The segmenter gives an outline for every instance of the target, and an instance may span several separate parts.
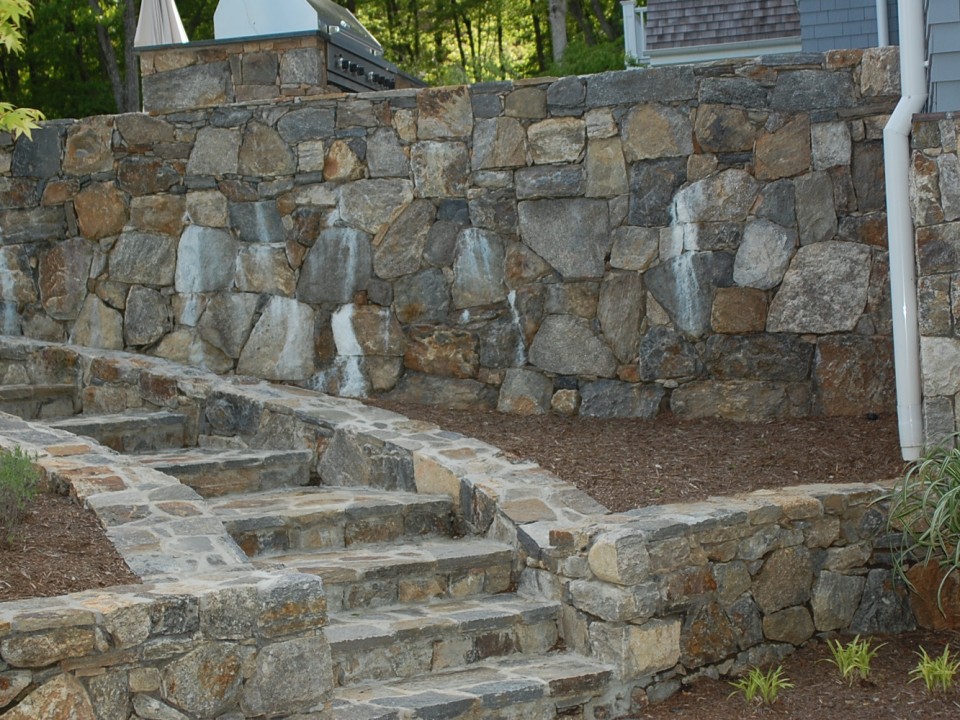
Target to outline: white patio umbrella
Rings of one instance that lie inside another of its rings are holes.
[[[163,45],[189,42],[185,30],[174,0],[143,0],[142,4],[134,43],[135,47]]]

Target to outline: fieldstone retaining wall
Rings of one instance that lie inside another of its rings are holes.
[[[46,124],[30,141],[0,143],[0,316],[4,333],[157,355],[211,370],[288,381],[346,396],[382,395],[403,400],[489,407],[515,412],[653,417],[662,406],[686,417],[719,416],[744,419],[893,410],[881,129],[899,94],[895,47],[607,73],[593,76],[253,103],[148,115],[125,115]]]
[[[960,428],[957,416],[956,396],[960,391],[960,274],[960,165],[957,139],[960,121],[954,114],[915,116],[912,135],[913,157],[911,172],[912,217],[915,225],[918,274],[918,295],[925,436],[928,444],[934,445]]]
[[[906,596],[892,585],[881,485],[808,485],[689,504],[652,507],[614,516],[592,499],[533,464],[513,461],[490,445],[360,403],[239,378],[221,378],[147,357],[3,337],[0,341],[0,380],[40,382],[75,383],[83,409],[136,407],[176,409],[196,417],[200,432],[250,444],[283,441],[316,450],[316,469],[321,481],[349,468],[354,478],[370,485],[451,495],[467,531],[512,544],[522,568],[519,592],[564,603],[562,635],[565,644],[616,669],[609,717],[618,717],[669,694],[700,673],[716,676],[777,659],[818,632],[894,632],[914,627]]]

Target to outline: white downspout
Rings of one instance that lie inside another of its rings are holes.
[[[878,47],[884,47],[889,45],[889,31],[888,8],[886,0],[876,0],[877,31],[878,35]]]
[[[632,61],[636,61],[640,56],[636,17],[636,0],[621,0],[623,20],[625,48],[626,61],[626,65],[629,69]]]
[[[927,87],[925,61],[925,20],[922,0],[899,0],[899,14],[901,98],[883,131],[889,247],[898,420],[901,449],[904,460],[911,461],[918,458],[923,446],[923,430],[914,230],[909,201],[910,134],[913,115],[922,110],[927,98]]]

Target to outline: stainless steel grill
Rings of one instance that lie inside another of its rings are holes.
[[[326,64],[328,84],[350,91],[393,89],[397,84],[398,69],[383,58],[383,48],[349,10],[329,0],[220,0],[214,16],[215,39],[252,38],[279,35],[288,35],[306,32],[320,32],[327,40]]]

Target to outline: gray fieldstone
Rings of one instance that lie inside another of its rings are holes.
[[[758,219],[766,219],[788,228],[794,227],[797,221],[796,214],[796,203],[795,188],[792,180],[782,179],[765,185],[761,190],[752,212]]]
[[[372,273],[372,250],[370,236],[363,232],[348,228],[331,228],[321,232],[315,244],[308,252],[301,268],[297,291],[297,298],[306,303],[318,303],[329,302],[339,304],[350,303],[357,292],[365,289]]]
[[[510,189],[478,189],[470,191],[469,212],[470,223],[475,227],[496,232],[504,236],[511,237],[516,236],[519,231],[519,224],[517,204],[514,191]]]
[[[153,235],[136,232],[128,232],[120,236],[109,255],[109,275],[111,280],[124,283],[164,286],[169,285],[174,281],[177,261],[177,241],[167,236]]]
[[[712,153],[752,151],[754,143],[760,130],[758,123],[751,119],[746,110],[723,104],[719,105],[701,104],[696,112],[695,132],[699,146],[703,151]]]
[[[333,135],[335,127],[335,109],[331,107],[309,107],[290,111],[277,121],[277,130],[281,138],[289,144],[297,144],[306,141],[327,139]]]
[[[11,169],[11,174],[16,177],[52,178],[59,174],[61,167],[61,128],[56,126],[45,126],[32,131],[30,138],[24,138],[17,142],[14,148]]]
[[[68,129],[63,164],[64,174],[77,176],[111,171],[113,167],[112,137],[113,124],[109,117],[99,117],[81,120]]]
[[[674,201],[674,217],[677,223],[740,221],[745,219],[758,194],[758,185],[751,175],[741,170],[731,169],[692,184],[676,194]]]
[[[596,622],[589,625],[590,643],[593,655],[603,662],[613,664],[619,677],[625,681],[635,680],[674,667],[681,657],[681,624],[679,618],[652,620],[642,625]]]
[[[950,337],[921,337],[921,356],[923,371],[923,391],[925,397],[952,396],[960,392],[960,340]]]
[[[422,255],[426,245],[430,229],[433,225],[436,213],[433,203],[427,200],[416,200],[402,212],[380,241],[374,251],[373,260],[374,273],[381,279],[389,280],[413,273],[420,269]]]
[[[541,119],[547,115],[547,94],[542,88],[522,87],[514,90],[507,95],[504,102],[504,114],[511,117],[534,119]]]
[[[670,210],[675,194],[687,179],[687,160],[683,157],[637,162],[632,166],[630,182],[630,200],[628,216],[628,224],[638,226],[665,226],[671,224],[672,218]]]
[[[651,419],[657,415],[665,392],[660,384],[640,384],[623,382],[615,380],[598,380],[581,384],[580,392],[581,396],[580,415],[586,417],[609,418],[633,418]]]
[[[790,112],[803,112],[813,108],[822,109],[845,108],[855,105],[855,90],[850,73],[819,70],[807,70],[785,71],[780,72],[770,100],[770,107],[776,110]]]
[[[826,123],[814,123],[811,127],[811,145],[812,169],[817,171],[839,166],[846,166],[850,164],[852,149],[852,141],[849,128],[846,122],[839,121]]]
[[[639,371],[641,380],[648,381],[696,377],[701,374],[703,367],[696,347],[691,343],[686,341],[680,333],[666,326],[651,327],[639,344]]]
[[[412,148],[410,162],[417,194],[421,197],[465,197],[469,183],[470,159],[466,144],[461,142],[439,142],[430,141],[416,143]]]
[[[445,323],[451,304],[450,287],[443,272],[437,268],[431,268],[398,279],[394,285],[394,295],[393,302],[394,310],[399,321],[404,324],[431,323]]]
[[[239,151],[239,173],[243,175],[272,177],[293,174],[296,170],[296,161],[288,145],[275,129],[259,123],[251,123],[246,126]]]
[[[457,310],[500,302],[507,298],[507,291],[504,281],[504,245],[497,233],[475,228],[467,228],[458,235],[453,269],[454,277],[452,288],[453,307]]]
[[[324,61],[318,48],[297,48],[286,50],[280,58],[279,77],[281,85],[309,85],[316,86],[322,84]]]
[[[440,405],[454,410],[461,409],[484,409],[491,410],[496,407],[498,397],[496,389],[472,379],[445,378],[428,376],[415,373],[405,373],[395,388],[384,397],[390,401]]]
[[[601,73],[587,77],[586,104],[588,108],[607,106],[640,104],[650,102],[665,102],[689,100],[696,98],[697,94],[696,83],[692,66],[675,66],[671,67],[647,68]]]
[[[288,298],[272,297],[254,328],[239,357],[237,372],[277,381],[291,381],[304,380],[312,376],[315,370],[313,340],[315,320],[315,313],[309,306]]]
[[[763,631],[766,639],[775,642],[784,642],[796,646],[801,645],[814,634],[815,628],[809,612],[805,607],[799,607],[795,606],[769,614],[763,620]]]
[[[238,698],[243,678],[242,667],[245,651],[234,643],[207,642],[199,645],[192,651],[166,665],[162,674],[162,699],[187,713],[210,717],[216,716],[233,706]],[[199,677],[216,678],[216,682],[196,682]]]
[[[795,255],[781,287],[770,307],[767,326],[768,332],[816,333],[847,332],[853,330],[865,308],[870,274],[870,250],[864,246],[850,243],[829,241],[818,243],[800,248]]]
[[[599,138],[588,141],[585,164],[586,170],[586,197],[612,197],[626,194],[629,190],[629,184],[626,165],[620,140],[616,138]]]
[[[758,179],[769,180],[795,176],[808,171],[811,164],[811,136],[809,115],[798,115],[776,131],[763,133],[755,144],[755,174]]]
[[[791,382],[803,382],[809,379],[813,360],[815,345],[794,335],[753,334],[749,335],[714,335],[707,339],[703,361],[710,376],[722,380],[746,379]]]
[[[396,131],[391,128],[380,128],[369,135],[367,139],[367,153],[366,158],[368,170],[371,178],[383,178],[394,177],[407,178],[410,172],[410,161],[408,153],[401,145]]]
[[[250,678],[245,682],[242,693],[241,706],[247,716],[263,716],[267,717],[297,713],[305,709],[322,705],[333,686],[331,657],[325,638],[313,636],[290,639],[273,643],[261,649],[257,655]],[[311,678],[309,682],[304,682],[305,677]]]
[[[175,129],[173,125],[164,119],[140,113],[119,115],[114,118],[115,125],[123,141],[128,146],[151,146],[161,143],[171,143],[175,141]]]
[[[276,243],[285,241],[286,234],[276,201],[272,200],[247,203],[231,203],[229,207],[229,217],[230,225],[241,241],[255,243]]]
[[[788,607],[804,603],[810,599],[813,580],[813,565],[809,550],[803,547],[791,547],[774,551],[765,561],[761,570],[754,580],[753,595],[762,612],[767,615]]]
[[[857,199],[858,208],[863,213],[885,210],[886,204],[885,191],[883,149],[882,143],[878,142],[857,143],[854,148],[852,166],[852,177]]]
[[[373,235],[381,231],[384,225],[392,222],[398,213],[413,201],[413,185],[409,180],[391,179],[370,179],[350,183],[342,187],[340,192],[339,209],[340,224],[351,226]]]
[[[223,230],[198,226],[189,226],[181,236],[177,252],[175,285],[178,293],[201,293],[229,289],[233,283],[238,248],[236,242],[230,234]]]
[[[128,295],[124,315],[124,338],[127,345],[140,346],[152,344],[158,340],[171,329],[171,309],[163,295],[155,290],[138,286],[133,286]]]
[[[598,278],[603,276],[605,258],[610,246],[608,205],[604,201],[585,199],[550,200],[524,201],[519,204],[520,235],[525,243],[565,278]]]
[[[899,97],[901,93],[900,84],[899,50],[897,46],[865,48],[861,62],[860,90],[863,97]]]
[[[579,105],[584,101],[586,93],[586,86],[583,78],[570,76],[558,80],[550,84],[547,90],[546,100],[549,107],[571,108]]]
[[[187,175],[207,175],[220,176],[238,173],[241,136],[240,131],[236,129],[209,127],[203,127],[198,131],[195,143],[187,164]]]
[[[860,604],[848,628],[848,632],[867,634],[878,633],[901,633],[916,629],[916,623],[906,590],[894,582],[892,572],[888,569],[872,569],[867,575]]]
[[[699,82],[699,102],[703,104],[728,104],[737,105],[747,108],[766,108],[769,101],[769,92],[759,80],[744,77],[722,78],[704,77]]]
[[[960,219],[960,163],[956,154],[944,153],[937,158],[937,162],[939,173],[940,196],[944,219],[949,222]]]
[[[625,270],[645,271],[655,263],[659,256],[659,230],[655,228],[649,228],[629,226],[623,226],[613,230],[612,236],[613,240],[610,258],[610,263],[612,267]]]
[[[70,342],[88,347],[118,350],[123,349],[123,317],[120,312],[109,307],[92,294],[85,299],[70,336]]]
[[[227,61],[213,63],[206,63],[144,76],[142,83],[143,105],[145,110],[163,110],[188,109],[218,105],[224,105],[232,99],[233,87],[230,67]]]
[[[517,169],[515,176],[517,198],[521,200],[542,198],[565,197],[575,197],[583,194],[585,185],[583,169],[577,166],[547,166]]]
[[[403,332],[395,317],[389,309],[370,305],[353,306],[349,318],[353,333],[354,343],[343,344],[335,331],[338,353],[342,355],[357,354],[365,356],[375,356],[398,357],[403,356],[405,351]],[[359,352],[349,349],[346,345],[355,344]]]
[[[753,599],[748,595],[744,595],[730,605],[726,612],[729,619],[736,632],[738,645],[741,650],[746,650],[763,642],[762,616]],[[749,586],[749,574],[747,574],[747,581]]]
[[[497,407],[498,412],[519,415],[540,415],[549,412],[553,389],[553,382],[542,374],[534,370],[512,368],[507,370],[500,391]]]
[[[927,448],[945,444],[956,431],[956,420],[952,398],[944,397],[929,397],[923,399],[923,416],[924,438]]]
[[[838,225],[834,202],[833,188],[828,173],[816,172],[798,178],[794,181],[796,193],[796,211],[800,242],[803,245],[831,240],[837,235]]]
[[[536,123],[527,128],[527,134],[530,153],[534,163],[539,165],[576,162],[585,150],[586,128],[582,119],[568,117],[547,119]]]
[[[607,345],[595,335],[588,320],[568,315],[551,315],[545,318],[530,348],[530,363],[544,370],[563,375],[583,375],[605,377],[614,377],[616,370],[616,359]]]
[[[670,395],[671,411],[680,417],[699,418],[719,417],[742,422],[760,422],[772,419],[803,416],[810,411],[810,393],[809,384],[785,383],[767,381],[745,380],[718,381],[707,380],[687,383],[674,390]]]
[[[726,253],[702,253],[686,252],[653,267],[644,274],[644,281],[647,288],[657,301],[667,312],[678,330],[691,337],[700,337],[709,330],[714,295],[717,287],[726,287],[732,283],[733,257]]]
[[[795,231],[766,220],[757,220],[747,223],[734,263],[733,280],[737,285],[765,290],[772,289],[781,283],[797,245],[797,235]]]
[[[649,160],[669,157],[686,156],[693,154],[693,130],[689,110],[663,105],[647,104],[634,107],[627,113],[622,122],[622,136],[623,152],[627,162],[633,163],[639,160]]]
[[[260,298],[255,293],[240,293],[219,293],[209,301],[198,323],[199,334],[204,340],[234,359],[239,358],[253,326],[254,315]]]
[[[640,325],[645,312],[645,294],[641,277],[634,273],[618,273],[608,275],[601,285],[597,317],[603,334],[620,363],[631,363],[637,356],[640,334]]]
[[[228,225],[228,202],[225,196],[217,190],[205,190],[186,193],[186,214],[190,223],[197,225],[222,228]]]
[[[646,583],[630,587],[619,587],[606,583],[589,580],[575,580],[568,583],[567,590],[571,603],[580,610],[609,622],[625,622],[651,617],[656,613],[660,598],[656,583]]]
[[[844,630],[848,628],[859,605],[866,581],[864,577],[843,574],[827,571],[821,571],[813,588],[811,603],[814,623],[818,632],[827,632],[837,630]]]
[[[517,119],[501,117],[487,120],[481,120],[476,123],[473,136],[473,144],[472,167],[474,171],[479,170],[499,168],[522,167],[526,165],[526,131]]]
[[[485,368],[498,368],[519,367],[526,364],[526,347],[524,333],[524,318],[512,307],[510,313],[504,313],[494,320],[485,324],[480,333],[480,363]]]
[[[564,282],[547,285],[544,301],[544,310],[545,314],[574,315],[591,320],[597,315],[600,284],[596,282]]]

